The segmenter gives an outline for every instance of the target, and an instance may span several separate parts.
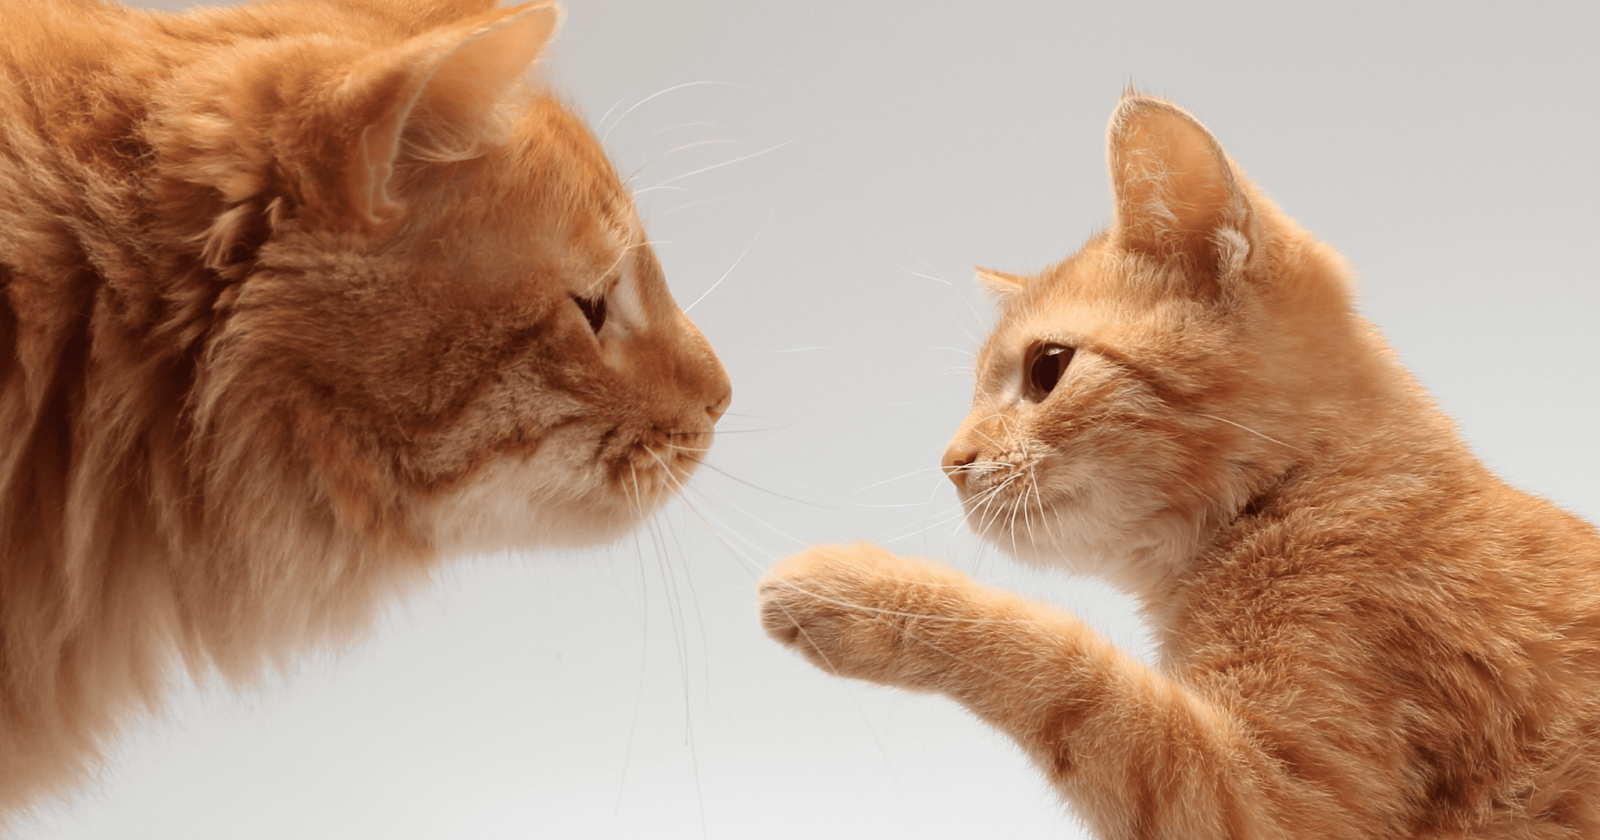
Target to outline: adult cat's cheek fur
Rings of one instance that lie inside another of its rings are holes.
[[[551,432],[532,455],[505,459],[483,468],[476,476],[434,503],[431,510],[437,551],[445,556],[601,543],[615,539],[637,523],[647,511],[613,495],[592,463],[593,443],[578,428]]]
[[[258,3],[173,16],[78,0],[0,1],[0,346],[0,656],[0,832],[33,803],[89,775],[120,726],[155,708],[182,663],[198,678],[215,667],[237,684],[301,651],[358,634],[382,604],[452,556],[610,542],[640,523],[690,478],[730,397],[729,379],[707,343],[673,301],[625,185],[589,128],[533,70],[562,17],[551,1],[500,8],[493,0],[329,0]]]

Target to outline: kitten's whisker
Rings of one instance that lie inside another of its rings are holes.
[[[1267,441],[1308,455],[1312,454],[1307,450],[1276,439],[1242,424],[1213,415],[1195,412],[1194,415],[1230,425],[1240,429]]]
[[[942,471],[941,467],[929,467],[911,471],[898,476],[870,484],[856,489],[852,492],[858,493],[914,476],[936,471]]]

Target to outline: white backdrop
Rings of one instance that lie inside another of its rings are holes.
[[[734,381],[735,400],[711,459],[688,495],[634,540],[591,553],[466,559],[386,617],[362,646],[318,658],[242,697],[213,685],[181,691],[167,716],[135,728],[94,786],[17,830],[17,838],[556,838],[1073,837],[1078,829],[1017,750],[947,701],[830,679],[764,638],[755,620],[754,581],[773,560],[808,542],[879,538],[1078,611],[1116,640],[1142,650],[1145,639],[1128,603],[1091,581],[1028,573],[976,546],[954,519],[954,495],[933,467],[969,401],[971,352],[988,328],[988,305],[970,280],[973,262],[1026,273],[1066,256],[1110,216],[1102,152],[1104,122],[1128,82],[1188,106],[1287,212],[1342,250],[1362,275],[1364,305],[1490,463],[1518,484],[1600,519],[1600,337],[1594,248],[1600,225],[1600,54],[1595,3],[1337,3],[809,2],[569,0],[567,23],[546,65],[640,191],[639,204],[675,292],[717,347]]]

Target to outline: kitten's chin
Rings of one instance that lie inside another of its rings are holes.
[[[1137,505],[1121,502],[1102,493],[1086,493],[1056,498],[1042,508],[1034,507],[1003,519],[981,508],[966,507],[967,525],[982,538],[1027,565],[1099,578],[1129,595],[1144,596],[1154,592],[1196,552],[1197,531],[1193,524],[1164,511],[1146,510]]]

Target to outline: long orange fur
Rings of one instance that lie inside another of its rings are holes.
[[[778,564],[760,587],[767,631],[832,673],[950,696],[1018,741],[1097,836],[1108,838],[1600,838],[1600,537],[1593,526],[1491,475],[1353,304],[1350,274],[1338,255],[1278,211],[1192,116],[1165,101],[1130,93],[1113,115],[1107,144],[1116,221],[1075,255],[1031,278],[979,270],[999,299],[999,323],[980,354],[974,406],[943,459],[976,531],[1024,560],[1104,575],[1139,598],[1160,647],[1153,667],[1112,646],[1073,617],[983,586],[953,571],[867,545],[816,548]]]
[[[440,556],[543,545],[593,544],[626,532],[674,490],[700,460],[731,394],[725,374],[705,340],[672,301],[626,190],[593,136],[538,80],[525,76],[560,23],[553,3],[496,9],[492,0],[287,0],[172,16],[81,0],[0,3],[0,821],[81,779],[127,719],[155,706],[180,666],[245,682],[267,665],[361,629],[382,599],[427,576]]]

